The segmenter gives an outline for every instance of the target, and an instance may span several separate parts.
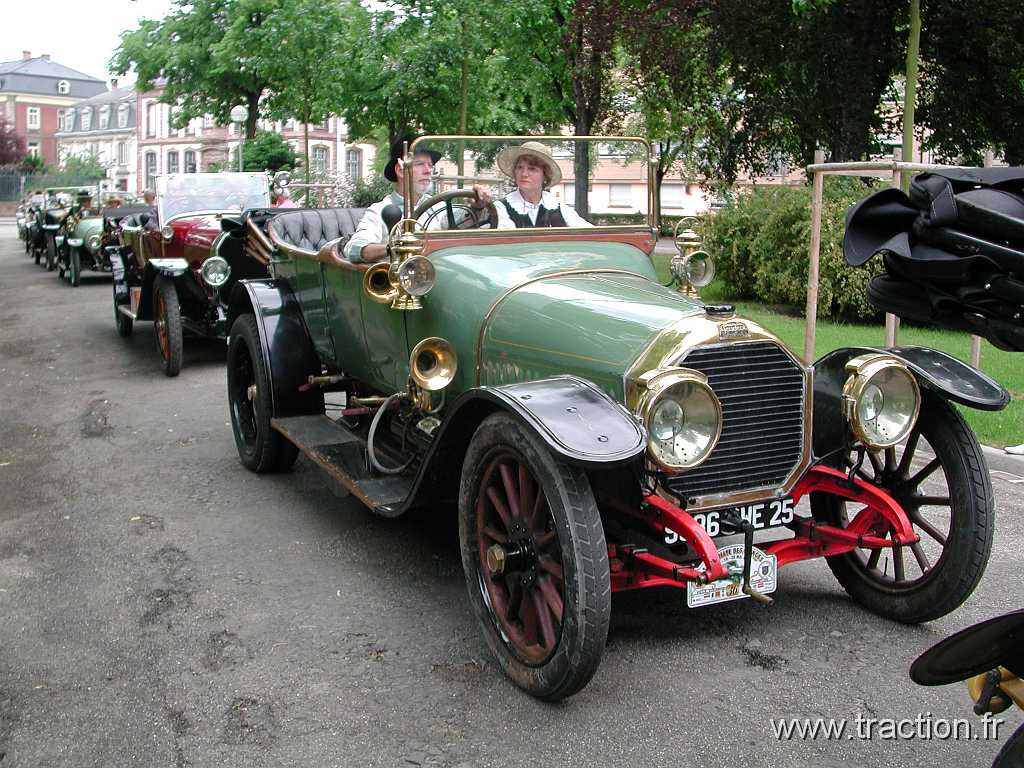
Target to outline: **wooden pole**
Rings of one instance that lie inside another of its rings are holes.
[[[885,348],[893,348],[896,344],[897,334],[899,326],[899,318],[892,314],[886,312],[885,319]],[[893,173],[892,186],[895,188],[901,188],[902,172],[894,169]],[[897,146],[893,151],[893,164],[902,162],[902,150]]]
[[[971,335],[970,346],[970,364],[974,367],[980,369],[982,340],[980,336]],[[994,162],[994,152],[990,149],[985,152],[983,163],[985,167],[991,167]]]
[[[908,34],[906,62],[906,75],[903,123],[903,134],[902,157],[909,161],[913,160],[916,95],[918,72],[918,59],[921,28],[920,0],[910,0],[909,16],[910,28]],[[909,174],[907,174],[901,184],[901,188],[906,192],[909,188]]]
[[[819,283],[819,265],[823,195],[823,173],[816,170],[813,174],[812,193],[812,208],[811,237],[809,251],[808,289],[807,293],[804,357],[805,364],[813,363],[814,358],[817,306]],[[824,151],[819,149],[814,152],[814,163],[818,165],[824,162]]]

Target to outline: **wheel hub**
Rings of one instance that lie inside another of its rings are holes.
[[[247,393],[247,399],[251,402],[255,401],[257,396],[257,386],[255,383],[248,386],[246,393]]]

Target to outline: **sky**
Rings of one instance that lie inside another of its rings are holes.
[[[49,54],[52,60],[91,76],[107,80],[113,76],[107,69],[107,63],[120,41],[121,32],[136,28],[141,18],[163,18],[173,6],[170,0],[26,0],[0,0],[0,61],[21,60],[23,50],[30,50],[33,56]],[[119,84],[124,86],[135,79],[130,76],[121,78]]]

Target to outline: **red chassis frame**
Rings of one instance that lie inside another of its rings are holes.
[[[846,473],[825,466],[813,466],[791,492],[794,505],[806,494],[815,491],[828,493],[864,506],[845,528],[819,524],[807,517],[797,517],[788,527],[796,533],[795,538],[774,542],[763,549],[764,553],[776,556],[778,567],[805,560],[843,554],[858,548],[875,549],[913,544],[919,539],[901,506],[886,492],[855,477],[852,482]],[[667,529],[677,533],[701,559],[705,567],[703,572],[692,566],[681,566],[638,547],[610,544],[608,548],[613,592],[660,586],[685,587],[689,582],[704,583],[729,578],[730,574],[720,561],[716,544],[695,519],[682,508],[649,491],[643,495],[643,506],[637,515],[661,534]]]

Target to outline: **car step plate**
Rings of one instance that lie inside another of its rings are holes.
[[[743,555],[743,544],[735,544],[719,548],[718,552],[721,562],[735,577],[701,585],[691,582],[687,584],[687,606],[693,608],[750,597],[742,591]],[[775,555],[768,555],[756,546],[752,548],[751,586],[760,593],[767,594],[774,592],[777,587],[777,559]],[[702,563],[697,569],[701,571],[706,569]]]

